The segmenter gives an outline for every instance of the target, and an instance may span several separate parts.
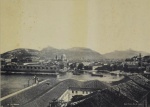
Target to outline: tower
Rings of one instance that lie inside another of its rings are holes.
[[[61,57],[61,60],[64,61],[66,60],[66,55],[64,53]]]
[[[138,62],[139,66],[142,66],[142,60],[141,53],[139,53]]]
[[[57,54],[55,57],[55,60],[58,60]]]

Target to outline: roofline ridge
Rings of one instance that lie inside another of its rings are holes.
[[[112,89],[118,92],[122,95],[133,101],[136,101],[134,102],[138,103],[138,101],[130,98],[124,94],[120,92],[113,88]],[[121,85],[119,84],[115,86],[118,86],[119,90],[120,89],[118,85]],[[120,83],[123,84],[125,83]],[[113,87],[113,86],[112,85],[112,87]]]

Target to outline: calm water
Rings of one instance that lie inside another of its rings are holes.
[[[1,75],[1,95],[2,97],[14,92],[19,91],[17,90],[23,89],[23,88],[28,86],[28,80],[30,80],[29,84],[31,84],[29,85],[33,84],[33,79],[32,81],[33,76],[29,75]],[[123,76],[117,77],[119,76],[112,76],[109,74],[104,74],[103,73],[104,77],[94,77],[87,73],[85,73],[82,75],[72,75],[72,73],[67,73],[66,75],[62,75],[57,78],[55,77],[43,75],[38,76],[36,76],[40,79],[38,80],[51,79],[55,78],[60,80],[69,79],[84,80],[93,80],[98,79],[96,80],[104,81],[108,83],[111,83],[112,81],[116,81],[120,80],[124,78]]]

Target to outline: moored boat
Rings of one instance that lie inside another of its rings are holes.
[[[93,72],[92,71],[91,76],[95,76],[102,77],[104,76],[100,73]]]

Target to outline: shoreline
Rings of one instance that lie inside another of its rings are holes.
[[[56,76],[56,77],[59,76],[59,73],[52,73],[38,72],[16,72],[10,71],[12,72],[5,71],[1,71],[1,75],[43,75]]]

